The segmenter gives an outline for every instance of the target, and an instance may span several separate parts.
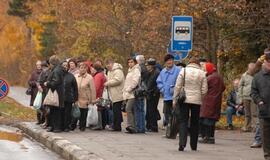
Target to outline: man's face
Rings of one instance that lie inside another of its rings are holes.
[[[174,64],[174,63],[173,59],[170,59],[166,61],[166,67],[168,68],[172,68]]]
[[[237,90],[239,86],[239,80],[234,80],[233,85],[234,89]]]
[[[42,68],[41,62],[39,60],[36,64],[36,68],[39,70],[43,69]]]
[[[65,71],[68,71],[68,64],[69,63],[65,62],[62,64],[62,68],[63,67]]]

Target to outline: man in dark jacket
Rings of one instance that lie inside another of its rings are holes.
[[[47,81],[43,84],[49,89],[51,89],[52,92],[57,91],[57,93],[59,97],[59,106],[49,106],[50,110],[49,117],[49,121],[50,123],[47,131],[50,132],[61,132],[61,111],[64,106],[64,84],[63,86],[64,79],[64,75],[62,66],[60,65],[60,61],[58,57],[54,55],[50,57],[49,62],[52,69]]]
[[[251,96],[256,104],[258,105],[260,122],[261,127],[262,131],[263,147],[265,160],[270,160],[270,49],[266,49],[265,52],[265,60],[262,66],[262,70],[254,76],[254,78],[252,82],[251,91]]]
[[[64,94],[65,92],[64,107],[62,113],[62,127],[63,131],[68,132],[70,129],[71,120],[71,116],[72,104],[78,101],[78,89],[76,80],[73,74],[69,72],[68,73],[69,68],[68,66],[68,62],[64,62],[63,61],[62,66],[64,70]]]
[[[233,89],[230,93],[227,98],[227,107],[226,111],[227,117],[227,121],[228,129],[232,130],[233,128],[232,119],[232,115],[235,114],[239,105],[238,106],[238,102],[239,104],[237,96],[238,92],[239,79],[235,79],[233,82],[233,87],[234,87]]]
[[[146,67],[148,71],[148,75],[146,78],[147,93],[146,100],[146,127],[149,132],[158,132],[158,125],[157,121],[160,119],[160,115],[157,107],[159,102],[160,94],[159,90],[157,86],[156,80],[160,72],[158,68],[156,66],[156,60],[152,58],[150,58],[146,63]]]

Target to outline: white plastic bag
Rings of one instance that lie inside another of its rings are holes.
[[[42,102],[42,92],[38,91],[38,92],[35,98],[33,105],[34,109],[39,110],[41,108]]]
[[[98,123],[98,115],[97,106],[95,105],[88,105],[88,110],[87,121],[86,126],[88,127],[92,125],[97,125]]]

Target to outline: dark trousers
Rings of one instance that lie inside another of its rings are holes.
[[[63,109],[62,108],[50,106],[49,121],[50,125],[49,123],[49,126],[52,127],[53,130],[61,130],[62,114]]]
[[[81,114],[79,119],[73,119],[72,118],[71,129],[75,129],[77,125],[78,120],[79,120],[79,128],[81,129],[85,129],[86,127],[86,123],[88,111],[88,108],[80,108],[79,107],[80,111]]]
[[[172,115],[172,100],[167,100],[169,101],[164,101],[163,111],[164,115],[164,119],[163,124],[165,126],[167,126],[169,122],[169,119]]]
[[[112,107],[113,115],[113,129],[116,130],[121,130],[121,124],[123,121],[122,113],[121,109],[122,105],[122,101],[118,102],[113,103]]]
[[[215,134],[215,125],[212,125],[200,124],[201,129],[201,133],[202,137],[204,137],[211,138],[209,137],[214,138]]]
[[[179,122],[180,126],[179,127],[179,146],[181,146],[185,147],[187,142],[188,128],[189,127],[188,125],[190,121],[190,145],[193,150],[195,150],[197,149],[197,145],[199,129],[199,121],[200,109],[200,105],[184,103],[180,108],[179,118]],[[190,114],[191,111],[191,116],[189,116]]]
[[[146,128],[154,131],[158,131],[158,117],[159,113],[158,108],[157,108],[160,96],[158,95],[152,95],[154,96],[149,96],[146,100]]]
[[[264,156],[265,160],[270,160],[270,118],[264,118],[266,119],[261,119],[260,122],[261,127],[262,131],[262,140],[263,144]]]
[[[45,122],[45,117],[43,113],[43,110],[42,109],[36,112],[37,116],[37,121],[40,125],[41,124]]]
[[[69,129],[69,127],[71,123],[71,114],[72,106],[72,102],[64,102],[64,111],[61,113],[63,113],[62,120],[63,130],[68,129]]]

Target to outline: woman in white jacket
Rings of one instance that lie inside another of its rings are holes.
[[[126,129],[128,133],[136,133],[136,129],[134,112],[134,108],[136,104],[135,96],[134,95],[134,91],[138,85],[140,81],[141,77],[140,69],[135,59],[131,58],[129,58],[128,61],[128,65],[129,67],[124,86],[123,91],[123,97],[125,101],[126,99],[126,103],[127,121],[127,127]]]

